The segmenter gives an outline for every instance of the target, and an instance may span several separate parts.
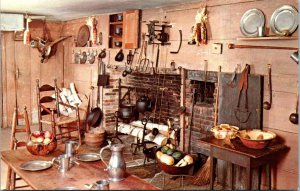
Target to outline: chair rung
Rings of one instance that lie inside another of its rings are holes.
[[[17,133],[22,132],[26,132],[26,129],[24,128],[18,128],[20,129],[15,129],[16,134]]]
[[[23,188],[30,187],[29,185],[23,185],[21,186],[15,186],[15,189],[19,188]]]

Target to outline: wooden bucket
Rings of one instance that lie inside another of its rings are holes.
[[[101,146],[105,140],[105,136],[106,134],[104,130],[102,131],[91,131],[93,130],[86,132],[85,135],[85,144],[91,147],[95,147],[97,148],[101,147]]]

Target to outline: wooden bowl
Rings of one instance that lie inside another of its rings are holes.
[[[183,167],[177,167],[174,165],[168,165],[164,163],[162,163],[156,156],[156,160],[160,169],[169,174],[174,175],[186,175],[190,174],[190,173],[194,166],[194,163],[192,164],[187,165]],[[156,152],[161,150],[161,147],[157,149]],[[184,155],[186,154],[184,153],[183,153]]]
[[[237,137],[239,137],[244,146],[245,146],[252,149],[262,149],[266,148],[271,141],[276,138],[276,134],[272,132],[268,131],[264,131],[256,129],[252,129],[254,130],[244,130],[240,131],[237,133]]]
[[[42,143],[35,143],[30,140],[27,143],[26,147],[29,152],[34,155],[44,156],[52,152],[56,149],[57,145],[57,140],[54,138],[53,138],[50,143],[46,144]]]

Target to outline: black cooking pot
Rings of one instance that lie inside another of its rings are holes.
[[[144,95],[142,96],[137,100],[136,104],[136,108],[137,112],[143,113],[144,112],[149,110],[148,105],[149,107],[150,101],[149,97],[148,97]]]
[[[133,118],[133,117],[135,114],[135,105],[129,104],[127,105],[122,105],[120,106],[118,111],[117,114],[119,118],[124,119],[129,119]]]

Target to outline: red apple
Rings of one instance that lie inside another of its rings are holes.
[[[40,136],[36,138],[36,142],[42,143],[44,141],[44,137],[42,136]]]
[[[35,131],[31,134],[36,138],[39,137],[41,134],[41,132],[39,131]]]
[[[45,131],[44,136],[46,138],[47,138],[51,139],[52,137],[52,133],[49,131]]]

